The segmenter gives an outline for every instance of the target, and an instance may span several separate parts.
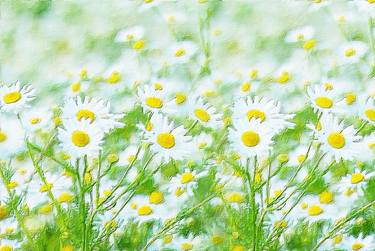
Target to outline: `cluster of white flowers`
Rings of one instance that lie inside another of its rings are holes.
[[[0,87],[0,251],[23,250],[102,250],[228,250],[233,251],[260,250],[375,250],[373,222],[375,159],[375,0],[335,1],[282,1],[278,2],[246,1],[223,2],[214,0],[172,2],[156,0],[139,1],[112,1],[114,6],[91,4],[54,2],[37,10],[46,12],[30,25],[20,17],[15,24],[7,20],[23,9],[5,5],[4,23],[9,24],[8,32],[0,31],[0,41],[15,41],[7,48],[15,54],[0,72],[4,82]],[[94,28],[88,32],[85,25],[72,27],[70,18],[77,20],[89,20]],[[26,43],[14,29],[18,25],[34,36]],[[58,59],[55,64],[44,58],[46,53],[53,53]],[[23,47],[29,48],[22,57],[17,50]],[[30,63],[30,58],[41,60],[40,64]],[[32,84],[23,84],[24,75]],[[44,49],[40,40],[49,41]],[[98,20],[98,16],[107,16],[108,20]],[[0,45],[0,55],[7,51]]]

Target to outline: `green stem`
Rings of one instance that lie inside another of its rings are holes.
[[[348,217],[344,220],[342,221],[338,224],[332,229],[328,232],[328,234],[323,237],[313,249],[312,251],[314,251],[318,249],[326,240],[330,238],[339,230],[344,227],[346,223],[350,221],[358,215],[363,212],[370,207],[374,205],[375,205],[375,201],[372,201],[364,206],[358,210],[352,215]]]
[[[194,206],[184,213],[180,215],[177,215],[173,220],[169,222],[151,238],[147,243],[141,250],[141,251],[145,251],[158,239],[168,231],[175,225],[182,220],[191,214],[196,210],[201,207],[208,202],[213,198],[217,195],[216,194],[212,194],[212,195],[208,197],[201,202]]]
[[[28,149],[28,153],[33,165],[33,166],[42,182],[43,182],[44,186],[46,186],[47,190],[47,194],[50,199],[53,203],[55,207],[57,212],[57,216],[61,215],[61,209],[60,205],[57,201],[52,192],[50,188],[50,186],[45,177],[43,173],[43,172],[39,166],[37,161],[35,160],[33,156],[30,148],[28,144],[26,144]]]
[[[5,175],[3,171],[3,166],[0,166],[0,175],[7,192],[10,199],[10,204],[11,208],[15,215],[17,221],[22,231],[23,232],[32,248],[32,250],[36,250],[35,246],[34,248],[34,243],[30,233],[29,232],[25,226],[21,214],[18,209],[17,207],[18,206],[14,204],[16,198],[14,197],[14,193],[10,190],[9,186],[9,182]]]

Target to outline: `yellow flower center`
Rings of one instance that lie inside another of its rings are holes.
[[[226,200],[230,203],[240,203],[244,202],[244,196],[241,194],[237,192],[232,192],[230,193],[226,196]]]
[[[132,47],[133,47],[134,50],[139,50],[143,48],[145,43],[145,41],[143,40],[139,40],[135,42]]]
[[[164,200],[164,198],[163,193],[156,191],[155,191],[151,193],[149,197],[149,203],[154,204],[161,204]]]
[[[182,48],[180,48],[175,51],[175,55],[176,57],[180,57],[186,54],[186,51]]]
[[[159,145],[164,148],[169,149],[175,146],[175,140],[174,136],[170,133],[161,133],[157,136],[157,140],[156,140]]]
[[[373,109],[366,109],[364,113],[367,118],[372,121],[375,121],[375,110]]]
[[[245,251],[245,248],[243,246],[239,245],[235,245],[231,250],[232,251]]]
[[[279,197],[281,195],[282,191],[281,189],[277,189],[273,190],[273,193],[274,197]]]
[[[289,72],[285,71],[283,72],[277,77],[277,81],[279,84],[283,84],[287,83],[290,79],[290,75]]]
[[[6,227],[5,229],[5,233],[8,234],[12,234],[14,231],[14,227],[9,226],[11,227]]]
[[[205,148],[207,145],[207,143],[205,142],[201,142],[198,144],[198,148],[201,149]]]
[[[288,154],[279,154],[277,157],[277,159],[279,163],[283,163],[288,162],[289,158]]]
[[[315,127],[316,130],[321,131],[322,127],[321,122],[320,124],[319,120]]]
[[[242,143],[246,146],[249,147],[253,147],[257,145],[258,145],[259,141],[260,141],[259,134],[256,133],[256,132],[249,130],[250,131],[245,131],[241,136]]]
[[[9,104],[18,102],[21,98],[21,93],[18,91],[15,91],[8,93],[3,96],[3,101],[5,104]]]
[[[47,215],[52,212],[53,207],[52,204],[48,203],[44,205],[39,208],[38,212],[41,214]]]
[[[33,125],[40,123],[41,119],[37,117],[34,117],[29,120],[30,124],[34,124]]]
[[[211,240],[212,244],[217,245],[221,244],[224,240],[224,238],[222,236],[218,235],[213,235],[211,238]]]
[[[172,242],[173,238],[173,236],[171,235],[167,235],[163,237],[163,244],[168,244]]]
[[[193,248],[193,244],[187,242],[181,243],[180,247],[182,249],[180,250],[186,251],[191,250]]]
[[[311,205],[313,206],[309,207],[308,211],[307,211],[310,216],[317,216],[323,213],[323,209],[317,205]]]
[[[248,82],[244,82],[241,86],[241,91],[244,92],[248,92],[250,90],[251,86],[252,85]]]
[[[320,107],[321,108],[326,108],[324,109],[331,108],[333,104],[333,102],[330,98],[322,96],[321,97],[317,97],[315,100],[316,105]]]
[[[70,87],[71,91],[75,93],[79,91],[80,91],[80,82],[76,82],[72,83]]]
[[[297,33],[295,36],[297,40],[303,40],[304,39],[304,35],[300,33]]]
[[[371,4],[375,3],[375,0],[367,0],[367,2]]]
[[[345,21],[345,16],[341,15],[337,17],[337,21],[341,23],[344,23]]]
[[[148,4],[153,2],[153,0],[144,0],[144,3]]]
[[[216,29],[215,27],[212,31],[212,33],[214,36],[218,36],[221,35],[222,32],[221,29],[216,27]]]
[[[126,34],[125,36],[127,40],[132,40],[134,37],[134,35],[132,34]]]
[[[353,243],[351,248],[353,249],[351,250],[359,250],[363,248],[364,246],[364,244],[359,242],[354,242],[356,243]]]
[[[164,105],[163,104],[162,100],[156,97],[147,97],[145,100],[145,104],[150,107],[153,108],[160,108]]]
[[[74,194],[73,196],[72,194],[67,192],[62,192],[64,193],[61,193],[57,199],[58,202],[61,203],[67,203],[71,202],[74,198]]]
[[[48,184],[44,184],[40,187],[39,192],[43,193],[44,192],[48,191],[49,189],[50,191],[53,186],[53,184],[51,183],[46,183]]]
[[[185,189],[181,188],[177,188],[175,191],[175,195],[178,197],[180,197],[184,192],[185,194]]]
[[[249,72],[249,76],[251,79],[255,79],[257,76],[258,71],[255,69],[251,69]]]
[[[323,84],[324,88],[326,91],[331,90],[333,90],[333,86],[332,83],[327,82]]]
[[[204,90],[201,95],[204,97],[214,97],[216,94],[217,93],[213,90]]]
[[[363,174],[359,173],[353,173],[351,176],[351,184],[357,184],[363,181],[365,177],[364,176]]]
[[[339,149],[343,148],[345,145],[345,139],[343,135],[339,132],[333,132],[328,135],[327,140],[328,144],[334,148]]]
[[[27,169],[25,168],[20,168],[18,171],[19,174],[21,175],[25,175],[27,173]]]
[[[337,244],[341,243],[342,239],[343,239],[343,235],[341,234],[339,234],[335,236],[332,238],[332,244],[337,245]]]
[[[273,225],[274,225],[275,228],[283,228],[287,227],[287,223],[286,220],[281,220],[279,221],[275,221]]]
[[[12,247],[6,244],[4,244],[0,246],[0,251],[11,251],[14,249]]]
[[[153,127],[152,128],[152,124],[149,120],[149,122],[147,122],[145,126],[145,130],[150,131],[151,131]]]
[[[143,205],[139,207],[137,211],[138,215],[142,216],[146,216],[152,214],[153,211],[152,210],[150,206],[146,205]]]
[[[333,200],[333,193],[328,191],[325,191],[319,194],[319,202],[323,204],[330,204]]]
[[[344,195],[348,197],[352,195],[355,191],[354,189],[348,188],[343,192]]]
[[[153,84],[154,91],[155,90],[159,90],[157,91],[163,90],[163,86],[162,85],[160,82],[157,82]]]
[[[73,131],[71,135],[71,140],[74,145],[78,147],[85,147],[90,141],[89,135],[83,131],[77,130],[75,131]]]
[[[300,206],[302,210],[303,209],[305,209],[309,206],[308,205],[306,202],[302,202]]]
[[[128,162],[130,162],[134,161],[135,157],[136,156],[132,154],[127,157]]]
[[[265,113],[257,109],[251,109],[253,110],[249,110],[246,115],[249,121],[253,118],[258,119],[262,122],[266,119],[265,114]]]
[[[177,94],[176,92],[175,98],[175,102],[177,105],[182,104],[186,101],[186,95],[182,94],[184,93],[179,92]]]
[[[0,206],[0,220],[4,219],[8,214],[7,208],[4,206]]]
[[[195,109],[194,112],[195,115],[200,121],[204,122],[208,122],[210,120],[210,116],[205,110],[198,108],[199,109]]]
[[[347,93],[345,96],[345,101],[347,105],[350,105],[356,101],[356,95],[353,93]]]
[[[192,173],[188,172],[185,172],[187,173],[183,173],[181,176],[180,181],[182,184],[185,184],[190,182],[194,180],[194,175]]]
[[[351,57],[355,55],[356,53],[355,49],[354,48],[350,48],[346,50],[345,51],[344,53],[346,57]]]
[[[7,135],[2,131],[0,131],[0,143],[6,141],[7,137]]]
[[[107,161],[110,163],[114,163],[118,161],[119,160],[119,156],[115,153],[112,153],[107,156]]]
[[[306,158],[305,154],[301,154],[297,156],[297,160],[299,163],[303,162]]]
[[[303,48],[303,49],[307,51],[312,49],[315,45],[316,44],[315,40],[310,39],[311,40],[307,40],[305,43],[304,41]]]
[[[121,74],[117,71],[113,71],[108,77],[106,81],[107,81],[108,84],[118,84],[116,83],[120,82],[121,78]]]
[[[19,185],[17,181],[10,181],[8,184],[8,188],[11,189],[12,189],[18,186]]]
[[[136,210],[138,206],[137,205],[135,202],[133,202],[130,204],[130,208],[134,210],[135,208]]]
[[[76,117],[79,122],[82,118],[83,118],[87,120],[88,119],[89,119],[91,124],[95,119],[95,114],[91,111],[86,109],[82,109],[80,110],[76,113]]]

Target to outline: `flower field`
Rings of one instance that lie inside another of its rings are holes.
[[[0,251],[115,251],[278,251],[375,250],[375,0],[185,0],[110,0],[106,1],[34,0],[2,0],[0,7]]]

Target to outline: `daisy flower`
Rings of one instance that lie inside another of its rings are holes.
[[[123,166],[128,165],[133,162],[136,157],[137,153],[139,147],[135,145],[129,145],[126,149],[119,154],[119,159],[117,163],[117,165]],[[138,154],[138,159],[142,159],[143,153],[143,149],[140,149],[139,153]]]
[[[63,150],[67,153],[72,157],[77,158],[81,158],[85,156],[96,156],[101,148],[101,144],[103,139],[103,134],[102,130],[98,127],[90,123],[90,120],[83,119],[79,121],[75,120],[66,121],[64,125],[65,129],[61,128],[58,128],[58,137],[62,146]]]
[[[197,47],[193,42],[189,41],[181,41],[183,42],[179,42],[172,46],[170,52],[171,56],[170,56],[172,63],[184,63],[188,61],[189,59],[193,57],[197,50]]]
[[[67,100],[62,110],[62,114],[61,116],[64,124],[69,123],[69,120],[77,120],[75,121],[87,120],[95,127],[99,128],[105,133],[116,127],[118,128],[123,126],[124,124],[117,121],[123,116],[120,114],[110,114],[110,104],[98,98],[91,98],[87,97],[82,98],[78,96],[78,97]]]
[[[217,113],[215,108],[210,105],[206,102],[205,104],[201,98],[197,98],[195,99],[189,101],[191,101],[189,106],[190,108],[190,112],[189,110],[190,117],[196,120],[204,126],[209,128],[216,129],[222,126],[222,124],[221,115]]]
[[[161,111],[165,108],[165,92],[162,90],[156,90],[150,86],[146,85],[142,87],[144,88],[139,87],[138,90],[138,96],[144,111],[160,112]]]
[[[134,196],[128,206],[128,210],[126,211],[127,217],[134,218],[141,223],[152,220],[159,220],[163,221],[169,218],[169,214],[164,204],[165,203],[164,194],[159,191],[153,191],[149,196],[141,195]]]
[[[361,103],[359,110],[359,114],[361,118],[362,119],[366,121],[367,121],[373,125],[375,125],[375,102],[374,98],[369,97],[366,101]]]
[[[363,193],[363,188],[365,187],[368,180],[375,175],[375,172],[368,172],[360,171],[357,167],[352,173],[342,178],[342,179],[339,183],[338,187],[338,191],[344,192],[351,191],[355,191],[360,195],[364,194]]]
[[[304,27],[299,27],[288,32],[285,38],[285,41],[290,43],[291,42],[299,42],[311,39],[314,35],[314,28],[311,26],[302,26]]]
[[[350,250],[354,251],[359,250],[363,251],[367,250],[369,251],[374,249],[375,247],[375,243],[374,236],[368,235],[370,236],[365,237],[361,234],[356,238],[350,235],[349,237],[344,239],[342,243],[344,249],[346,250]]]
[[[2,85],[0,88],[0,107],[2,111],[17,113],[28,107],[28,103],[34,99],[34,90],[31,85],[26,85],[22,87],[19,81],[18,80],[15,84],[7,86],[8,85]]]
[[[191,235],[190,234],[187,238],[183,237],[177,236],[173,238],[174,248],[176,250],[181,251],[198,250],[202,250],[198,247],[201,242],[199,236],[194,237]]]
[[[293,214],[289,215],[289,219],[294,219],[291,217],[302,218],[311,223],[321,220],[328,220],[332,214],[337,213],[335,208],[333,207],[327,206],[327,204],[321,203],[319,197],[315,196],[308,196],[304,198],[304,199],[294,210],[299,212],[296,213],[298,214],[293,216]]]
[[[364,137],[362,142],[361,142],[363,145],[362,150],[363,148],[363,151],[359,157],[360,160],[363,161],[370,161],[375,158],[375,133],[373,133]]]
[[[21,120],[22,120],[22,124],[27,131],[35,131],[40,129],[44,129],[51,125],[52,114],[48,109],[42,108],[34,108],[34,109],[26,111],[27,112],[22,113]]]
[[[145,137],[144,141],[151,144],[150,148],[152,152],[156,153],[156,158],[162,161],[169,161],[170,159],[181,160],[187,157],[190,151],[190,144],[191,136],[185,136],[186,132],[183,126],[175,127],[173,122],[168,122],[168,118],[163,117],[159,114],[154,114],[151,119],[152,123],[152,128],[148,131],[145,132]]]
[[[189,102],[192,97],[188,96],[188,95],[187,91],[181,90],[174,93],[173,94],[173,98],[167,104],[168,108],[167,108],[169,112],[174,114],[177,116],[185,116],[189,113],[190,107],[191,102]]]
[[[344,64],[351,63],[355,63],[359,61],[366,53],[368,50],[368,46],[364,43],[360,41],[351,41],[339,47],[339,61],[343,63]]]
[[[212,143],[213,139],[212,140],[212,135],[204,133],[202,133],[195,137],[194,138],[193,140],[195,144],[199,149],[204,149],[210,147]]]
[[[337,103],[334,96],[334,92],[330,89],[328,89],[321,85],[314,85],[316,86],[312,86],[307,89],[307,94],[312,107],[314,111],[329,112],[333,112],[338,109],[337,108]]]
[[[233,128],[229,128],[229,135],[228,137],[235,152],[241,156],[241,158],[250,158],[256,156],[262,156],[266,155],[271,148],[272,142],[273,132],[267,127],[263,125],[259,119],[253,119],[249,122],[242,119],[237,120],[233,121]]]
[[[25,133],[23,129],[18,120],[11,118],[0,117],[0,159],[5,159],[14,155],[18,153],[24,149],[24,141]]]
[[[292,114],[285,114],[281,113],[281,107],[279,103],[272,100],[265,98],[261,98],[256,96],[252,98],[250,97],[240,99],[235,102],[233,108],[233,117],[236,119],[247,119],[249,122],[253,119],[258,119],[262,125],[262,126],[270,128],[270,130],[274,130],[275,134],[286,128],[293,127],[294,123],[287,121],[295,116]]]
[[[127,42],[135,40],[136,41],[142,39],[144,35],[144,28],[141,26],[133,26],[121,30],[117,33],[115,38],[115,42]]]
[[[321,126],[321,130],[317,130],[316,133],[317,141],[321,143],[321,150],[334,158],[338,163],[341,159],[348,160],[352,160],[356,156],[357,156],[360,150],[360,143],[358,142],[361,138],[360,136],[356,136],[354,127],[350,126],[345,128],[343,122],[339,122],[337,118],[336,118],[331,115],[325,115],[320,119]]]
[[[193,189],[195,189],[197,185],[197,180],[202,177],[207,175],[207,171],[204,171],[199,173],[198,174],[196,170],[191,171],[190,169],[185,169],[183,173],[182,174],[178,174],[174,177],[171,179],[170,184],[171,184],[170,188],[171,192],[176,191],[177,188],[181,189],[186,192],[190,195],[192,195]]]

